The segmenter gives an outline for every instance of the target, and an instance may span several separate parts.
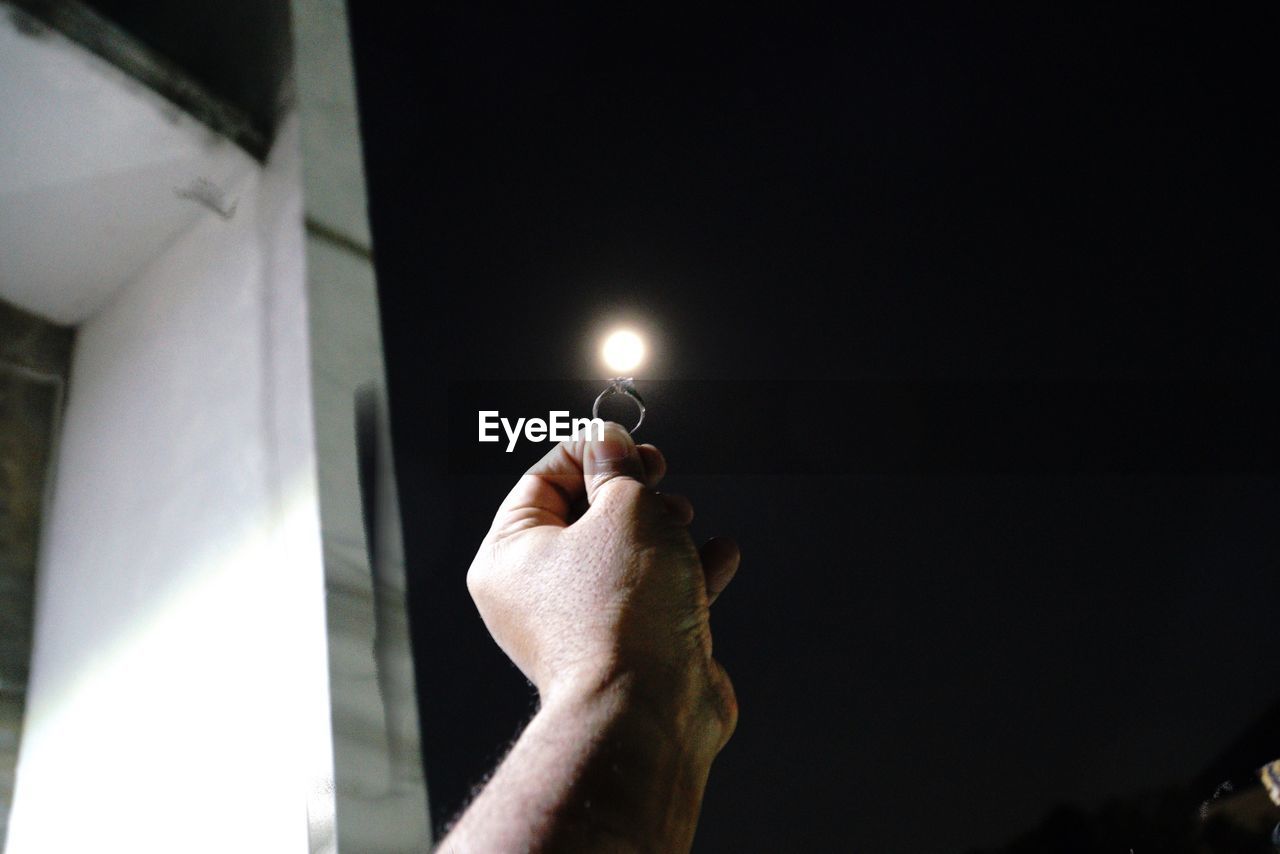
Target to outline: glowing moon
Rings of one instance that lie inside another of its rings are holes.
[[[636,333],[626,329],[614,331],[607,336],[602,347],[602,358],[609,370],[620,375],[631,372],[642,363],[645,355],[645,343]]]

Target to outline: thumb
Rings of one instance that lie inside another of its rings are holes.
[[[591,437],[585,446],[583,457],[583,472],[588,502],[593,502],[609,482],[619,479],[631,479],[643,485],[645,478],[644,466],[634,441],[625,428],[615,422],[606,422],[601,439],[596,439],[594,433],[589,432]]]

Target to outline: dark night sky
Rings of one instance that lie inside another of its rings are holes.
[[[714,768],[696,848],[705,851],[832,850],[950,852],[1007,841],[1063,802],[1085,805],[1189,781],[1280,694],[1280,668],[1265,635],[1280,585],[1280,484],[1274,446],[1277,309],[1275,10],[1088,9],[1029,4],[804,11],[796,7],[601,5],[575,12],[439,1],[417,5],[351,4],[410,571],[426,757],[436,823],[449,820],[532,712],[531,690],[489,640],[464,590],[465,570],[498,500],[539,449],[481,458],[457,438],[474,422],[476,394],[531,400],[558,381],[596,376],[591,344],[607,322],[624,318],[648,327],[657,355],[641,380],[655,411],[642,437],[665,448],[673,470],[668,486],[696,503],[695,535],[734,534],[744,547],[742,572],[713,613],[717,652],[735,679],[742,709],[739,731]],[[800,422],[824,432],[810,444]]]

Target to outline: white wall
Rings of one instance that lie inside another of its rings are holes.
[[[208,213],[79,329],[54,489],[42,547],[31,680],[9,841],[9,854],[41,852],[301,852],[333,849],[332,767],[322,560],[312,413],[298,141],[292,125],[283,135],[266,170],[252,169],[234,190],[240,201],[230,221]]]
[[[405,576],[385,422],[379,426],[381,522],[368,543],[356,470],[355,394],[384,384],[349,44],[342,0],[291,0],[295,55],[294,109],[265,168],[149,91],[55,33],[5,31],[13,9],[0,0],[0,111],[16,120],[0,123],[0,295],[50,318],[80,325],[39,569],[33,661],[8,844],[8,854],[43,852],[393,852],[426,850],[431,843],[404,598]],[[174,192],[206,177],[236,210],[226,218]]]
[[[377,431],[381,462],[379,530],[371,533],[364,529],[356,463],[355,396],[359,390],[385,388],[375,273],[370,257],[370,239],[352,62],[343,0],[291,0],[302,134],[304,198],[308,219],[323,226],[309,233],[306,251],[313,346],[311,350],[323,526],[338,844],[343,853],[424,852],[432,843],[421,759],[417,704],[405,602],[406,574],[385,419]],[[377,554],[377,567],[370,566],[370,552]]]
[[[234,145],[120,71],[58,33],[45,28],[0,0],[0,199],[0,297],[61,324],[78,324],[96,313],[168,245],[209,213],[199,202],[179,195],[204,180],[228,206],[236,197],[228,190],[252,171],[253,162]]]

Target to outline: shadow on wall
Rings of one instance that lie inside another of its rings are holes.
[[[73,335],[72,330],[52,324],[0,301],[0,849],[4,846],[13,794],[15,769],[24,711],[32,641],[35,575],[42,511]]]

